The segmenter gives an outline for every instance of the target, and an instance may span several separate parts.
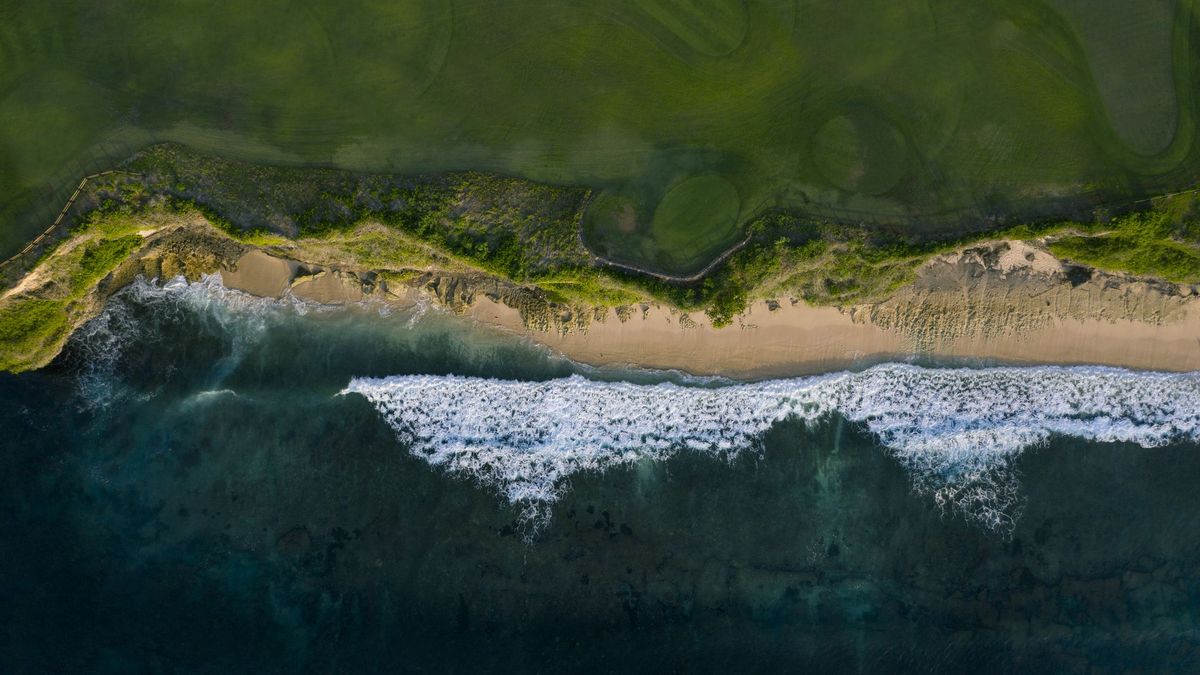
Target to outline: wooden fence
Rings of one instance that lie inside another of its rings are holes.
[[[19,252],[0,263],[0,270],[13,263],[39,246],[45,239],[53,234],[62,224],[68,212],[84,189],[89,181],[100,177],[117,173],[127,173],[119,170],[109,170],[89,175],[81,179],[75,190],[62,208],[53,222],[49,227],[29,243]]]

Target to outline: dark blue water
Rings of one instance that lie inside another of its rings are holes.
[[[539,530],[489,486],[435,468],[400,442],[382,415],[361,395],[337,395],[356,375],[451,374],[547,381],[582,370],[543,351],[436,314],[380,316],[369,309],[332,312],[236,308],[219,299],[183,302],[146,293],[126,296],[58,361],[42,372],[0,378],[0,671],[7,673],[291,672],[1195,672],[1200,669],[1200,447],[1181,442],[1153,448],[1060,436],[1016,455],[1008,469],[1020,491],[1020,508],[1010,529],[991,530],[915,490],[912,472],[862,426],[833,414],[811,424],[792,419],[774,425],[753,447],[740,453],[679,452],[661,461],[638,460],[600,472],[575,473]]]

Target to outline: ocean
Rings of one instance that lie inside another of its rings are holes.
[[[338,309],[248,297],[209,280],[135,284],[123,291],[42,372],[0,376],[0,505],[0,673],[313,672],[1196,672],[1200,666],[1200,376],[1081,367],[965,367],[905,363],[805,378],[742,382],[631,368],[592,368],[430,307],[390,312],[371,305]]]

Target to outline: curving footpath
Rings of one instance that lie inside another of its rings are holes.
[[[616,268],[656,278],[663,281],[675,283],[690,283],[701,280],[713,270],[747,245],[753,239],[754,235],[750,234],[715,258],[707,265],[699,271],[691,275],[683,276],[669,275],[633,265],[613,261],[591,253],[594,262],[600,265]],[[584,249],[590,250],[584,243]]]

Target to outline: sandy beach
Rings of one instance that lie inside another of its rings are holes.
[[[543,343],[574,360],[593,365],[630,364],[653,368],[676,369],[699,375],[717,374],[738,377],[761,377],[811,374],[916,358],[1007,364],[1086,364],[1116,366],[1144,370],[1185,371],[1200,369],[1200,312],[1193,310],[1187,319],[1160,325],[1134,321],[1060,319],[1045,327],[998,336],[975,335],[960,337],[931,349],[922,349],[912,339],[894,330],[852,320],[849,315],[834,308],[784,305],[771,312],[766,302],[755,303],[741,325],[713,330],[701,317],[692,328],[680,326],[679,315],[652,306],[643,318],[639,313],[623,323],[613,313],[602,322],[593,322],[585,332],[558,334],[524,328],[518,311],[485,298],[468,310],[467,316]]]
[[[636,306],[621,315],[610,309],[571,330],[541,330],[528,327],[519,310],[480,292],[462,312],[464,318],[539,342],[576,361],[592,365],[628,365],[685,371],[693,374],[753,378],[809,374],[914,358],[976,364],[1091,364],[1166,371],[1200,370],[1200,300],[1196,297],[1163,296],[1152,287],[1115,288],[1109,279],[1078,287],[1059,283],[1039,270],[1034,279],[966,275],[976,280],[960,289],[915,290],[878,306],[851,310],[810,306],[802,302],[756,302],[732,327],[712,328],[702,313],[687,314],[655,305]],[[303,300],[342,305],[368,299],[400,305],[410,304],[424,291],[409,288],[397,293],[365,292],[351,272],[310,268],[253,250],[239,259],[235,271],[221,272],[225,286],[272,298],[288,292]],[[959,269],[948,263],[944,270],[922,278],[926,286],[944,285]],[[914,332],[913,322],[896,319],[906,311],[922,320],[920,333]],[[958,313],[937,307],[948,300],[964,307]],[[1024,292],[1040,281],[1047,289]]]

